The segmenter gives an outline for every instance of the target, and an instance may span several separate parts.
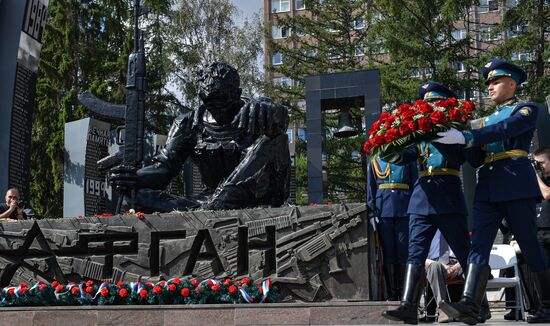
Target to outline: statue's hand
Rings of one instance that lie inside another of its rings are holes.
[[[288,112],[286,108],[273,102],[268,98],[263,97],[257,100],[252,100],[242,107],[236,118],[238,120],[240,129],[244,129],[251,134],[256,135],[266,135],[272,138],[282,133],[285,133],[288,125]]]
[[[118,189],[128,189],[135,188],[138,183],[139,178],[137,174],[135,169],[121,165],[119,165],[109,170],[108,177],[108,182],[114,187]]]

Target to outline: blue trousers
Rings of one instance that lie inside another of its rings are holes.
[[[431,242],[438,228],[439,229],[453,251],[457,259],[463,268],[467,265],[467,260],[470,247],[466,217],[465,215],[459,214],[421,215],[411,214],[409,225],[409,247],[408,264],[423,265],[429,253]]]
[[[381,243],[384,264],[405,264],[407,260],[408,249],[409,221],[409,217],[393,217],[391,218],[380,218],[378,225],[378,230]]]
[[[536,214],[536,202],[534,198],[530,198],[504,202],[493,203],[487,202],[475,202],[474,206],[471,250],[468,260],[469,263],[480,264],[488,264],[491,249],[499,226],[503,218],[507,221],[508,226],[516,239],[529,266],[533,272],[540,272],[548,269],[548,259],[544,253],[542,248],[537,239]]]

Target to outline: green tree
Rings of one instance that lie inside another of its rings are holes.
[[[506,36],[506,40],[490,53],[491,55],[498,56],[514,61],[525,69],[528,73],[528,82],[523,89],[523,93],[533,101],[544,102],[546,96],[550,94],[550,76],[546,72],[550,66],[550,44],[548,41],[548,36],[550,32],[550,2],[542,0],[518,0],[516,5],[506,11],[502,22],[499,27],[499,31]]]

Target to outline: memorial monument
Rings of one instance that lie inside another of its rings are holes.
[[[0,188],[4,191],[11,187],[16,187],[22,191],[24,197],[28,199],[31,136],[32,115],[34,110],[38,65],[49,0],[7,0],[0,2],[0,39],[2,43],[0,50],[0,76],[2,76],[2,87],[0,87],[0,154]]]

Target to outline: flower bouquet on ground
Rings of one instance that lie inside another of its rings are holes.
[[[370,155],[377,155],[382,153],[386,156],[398,153],[409,145],[423,141],[429,141],[438,138],[437,133],[443,131],[453,128],[460,130],[466,129],[475,107],[474,103],[467,101],[461,102],[454,98],[439,101],[434,104],[430,104],[423,100],[416,101],[413,105],[406,103],[401,105],[392,111],[382,113],[377,121],[373,123],[368,133],[369,137],[365,143],[363,148],[364,152]]]

